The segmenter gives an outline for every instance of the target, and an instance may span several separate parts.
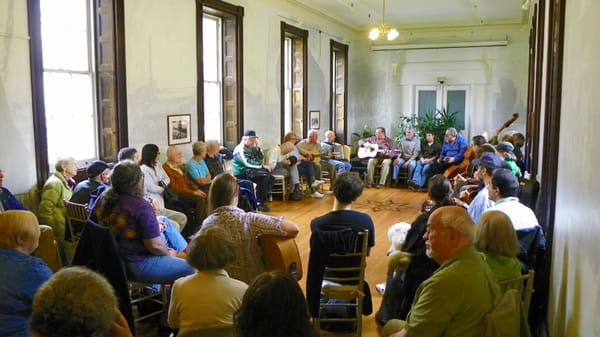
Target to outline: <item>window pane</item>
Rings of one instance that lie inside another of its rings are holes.
[[[435,113],[436,109],[436,90],[419,90],[418,95],[418,117],[424,117],[427,112]]]
[[[79,160],[96,158],[95,118],[94,113],[92,90],[92,80],[90,75],[45,72],[44,77],[46,120],[48,143],[48,156],[51,167],[58,156],[72,156]]]
[[[220,42],[219,33],[219,19],[204,14],[203,21],[203,50],[204,72],[204,77],[205,81],[218,81],[219,77],[219,64],[220,66],[219,57]]]
[[[41,11],[42,33],[43,65],[45,69],[66,69],[80,71],[89,71],[88,26],[88,17],[87,0],[40,0]]]
[[[217,82],[212,82],[204,81],[204,90],[205,104],[204,108],[205,126],[205,139],[208,140],[213,139],[222,140],[222,132],[221,93],[221,85]]]
[[[465,118],[466,90],[447,90],[447,113],[456,113],[456,118],[457,124],[461,130],[465,130]]]

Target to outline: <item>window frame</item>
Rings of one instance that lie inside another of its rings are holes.
[[[331,130],[335,133],[338,141],[343,140],[344,143],[347,142],[347,122],[348,117],[347,113],[348,109],[348,54],[349,46],[338,42],[330,38],[330,96],[330,124]],[[337,81],[336,75],[337,63],[336,55],[341,54],[344,63],[343,86],[343,110],[342,114],[343,124],[343,130],[339,130],[337,122],[339,118],[336,107]]]
[[[280,42],[281,50],[280,88],[281,94],[281,106],[280,137],[282,140],[286,132],[285,125],[285,61],[285,39],[290,37],[294,41],[302,41],[302,110],[301,114],[302,120],[301,122],[302,128],[299,135],[297,130],[294,130],[293,111],[292,114],[292,131],[296,133],[298,137],[303,138],[308,130],[308,111],[307,107],[308,103],[308,30],[306,30],[290,25],[283,21],[282,20],[280,25],[281,33],[281,38]]]
[[[116,153],[120,147],[127,146],[128,142],[126,87],[124,20],[124,0],[89,0],[92,11],[92,34],[94,59],[94,75],[97,136],[96,152],[100,158],[106,161],[114,160]],[[46,131],[46,115],[44,89],[44,75],[42,49],[40,0],[27,0],[28,16],[28,27],[30,34],[30,75],[32,94],[32,102],[33,124],[36,159],[36,173],[38,186],[40,190],[50,174],[50,165],[47,151],[48,141]],[[110,83],[103,83],[110,85],[112,100],[108,103],[102,99],[104,93],[102,79],[99,74],[99,35],[103,32],[108,32],[114,39],[102,47],[110,49],[105,53],[110,53],[113,61],[110,73]],[[108,146],[102,135],[110,132],[114,137],[115,146]],[[101,15],[113,16],[100,26]]]
[[[226,55],[224,52],[221,76],[222,106],[222,144],[230,148],[238,144],[244,127],[243,118],[243,26],[244,7],[234,5],[218,0],[197,0],[196,11],[197,57],[197,76],[198,80],[197,95],[197,120],[198,138],[202,140],[205,136],[204,127],[205,127],[204,112],[204,82],[203,59],[203,17],[205,13],[213,16],[220,17],[222,21],[221,51],[225,48],[226,39],[225,32],[225,19],[233,19],[235,22],[234,32],[235,36],[235,40],[233,44],[235,56],[233,62],[235,63],[234,68],[235,77],[231,80],[235,89],[235,103],[234,112],[229,120],[227,117],[226,87],[227,77],[225,69]]]

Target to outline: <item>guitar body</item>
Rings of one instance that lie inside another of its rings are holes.
[[[466,172],[469,165],[472,160],[475,159],[475,152],[472,145],[465,152],[463,161],[457,165],[453,165],[446,169],[444,176],[449,179],[453,178],[459,174],[462,174]]]
[[[380,151],[377,149],[379,148],[378,144],[365,144],[367,145],[363,147],[359,147],[357,155],[360,159],[369,158],[375,158]]]
[[[262,250],[263,260],[268,270],[280,270],[288,273],[298,281],[302,279],[303,273],[302,265],[297,245],[294,238],[274,235],[259,235],[257,238]]]

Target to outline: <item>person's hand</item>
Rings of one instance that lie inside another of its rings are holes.
[[[263,167],[267,172],[271,172],[272,170],[272,168],[268,165],[263,165]]]
[[[110,326],[108,333],[108,337],[133,337],[131,331],[125,318],[118,309],[116,315]]]
[[[327,159],[332,159],[334,156],[333,152],[331,152],[327,155]]]
[[[165,223],[161,221],[159,221],[159,229],[161,233],[164,232],[165,232],[167,227]]]
[[[467,181],[467,179],[466,179],[460,174],[458,174],[455,178],[455,182],[458,181]]]
[[[151,205],[154,211],[159,210],[159,204],[157,199],[152,199],[151,201]]]
[[[205,192],[201,190],[198,189],[193,192],[194,195],[199,196],[202,198],[206,198],[207,196]]]
[[[401,166],[404,168],[408,168],[409,164],[410,164],[411,160],[410,160],[406,162]]]
[[[172,248],[168,248],[167,250],[168,252],[168,256],[175,257],[177,254],[176,250]]]
[[[399,163],[400,159],[401,158],[396,158],[395,160],[394,158],[393,165],[397,165]]]

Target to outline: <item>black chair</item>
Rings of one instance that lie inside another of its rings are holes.
[[[104,226],[99,225],[89,219],[85,225],[75,252],[73,260],[73,265],[77,265],[84,266],[96,271],[105,276],[114,289],[119,300],[119,309],[126,319],[128,323],[133,335],[135,335],[135,322],[162,314],[166,309],[166,298],[165,287],[161,286],[162,292],[148,291],[146,296],[142,289],[149,287],[149,284],[139,283],[133,283],[128,281],[124,264],[119,253],[119,248],[114,236],[109,228]],[[147,300],[153,301],[160,304],[159,309],[134,318],[132,305]]]

